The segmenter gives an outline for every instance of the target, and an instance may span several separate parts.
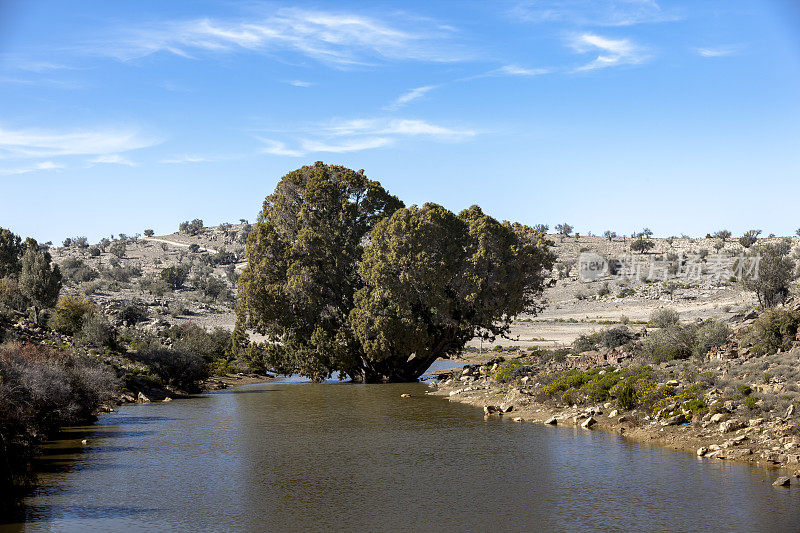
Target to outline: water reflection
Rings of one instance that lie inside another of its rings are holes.
[[[800,494],[796,488],[775,489],[767,482],[773,474],[740,465],[709,461],[625,441],[617,436],[568,428],[519,424],[503,418],[484,420],[481,410],[425,395],[424,384],[386,385],[268,383],[208,394],[201,399],[125,407],[101,420],[87,446],[77,449],[74,438],[51,444],[43,460],[58,466],[42,473],[42,486],[27,500],[26,523],[16,525],[27,530],[168,530],[172,531],[337,530],[447,531],[452,530],[519,530],[796,531],[800,526]]]

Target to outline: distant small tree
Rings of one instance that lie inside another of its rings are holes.
[[[534,231],[535,231],[542,234],[547,234],[549,230],[549,226],[546,224],[537,224],[533,226]]]
[[[643,254],[653,248],[655,245],[653,241],[642,237],[639,237],[632,241],[630,247],[631,251],[638,252]]]
[[[731,236],[732,234],[729,230],[725,229],[715,232],[712,236],[713,238],[717,238],[721,239],[723,243],[727,241]]]
[[[195,219],[191,221],[186,221],[182,222],[179,226],[179,232],[191,235],[195,235],[201,232],[204,226],[202,219]]]
[[[70,247],[73,245],[73,241],[72,238],[68,237],[64,239],[62,243],[63,245],[63,247]]]
[[[642,232],[641,231],[641,236],[642,236],[648,239],[652,237],[653,233],[649,228],[644,228]]]
[[[723,247],[724,249],[725,244],[723,240],[717,240],[713,245],[715,249],[715,250],[718,254]]]
[[[243,218],[239,219],[240,224],[244,224],[242,225],[248,224],[248,220]]]
[[[191,243],[188,248],[191,253],[196,253],[200,251],[200,247],[198,244],[194,243]]]
[[[73,243],[79,248],[88,248],[89,245],[87,237],[83,236],[80,236],[73,239]]]
[[[564,238],[569,236],[573,231],[574,227],[566,223],[560,223],[555,226],[555,230],[560,235],[560,239],[563,243]]]
[[[111,242],[108,238],[103,238],[99,241],[98,245],[103,252],[105,252]]]
[[[24,252],[24,247],[19,236],[14,234],[10,230],[0,227],[0,278],[15,275],[19,273],[21,267],[20,260]]]
[[[794,278],[795,263],[790,256],[791,246],[786,242],[766,244],[754,248],[750,256],[750,260],[758,261],[758,267],[742,279],[745,289],[755,292],[760,304],[765,307],[772,307],[784,302],[789,293],[789,285]],[[746,265],[742,265],[742,270],[746,270]]]
[[[26,249],[21,261],[21,269],[19,279],[20,288],[33,304],[34,312],[34,320],[38,324],[40,309],[51,308],[56,304],[62,284],[62,276],[58,265],[53,264],[49,252],[40,250],[38,244],[34,239],[28,238],[26,242]]]
[[[610,243],[614,238],[618,237],[617,236],[616,232],[608,230],[606,230],[603,235]]]
[[[743,236],[741,236],[738,240],[741,245],[745,248],[748,248],[757,242],[758,235],[761,233],[761,230],[754,230],[756,229],[747,231]]]
[[[159,277],[164,281],[174,290],[181,288],[185,282],[188,276],[189,268],[184,266],[172,266],[162,270]]]
[[[119,240],[115,241],[111,244],[109,249],[110,253],[120,259],[124,257],[126,253],[126,248],[127,248],[125,240]]]
[[[147,237],[152,237],[154,234],[154,230],[150,229],[145,229],[144,231],[144,235]]]

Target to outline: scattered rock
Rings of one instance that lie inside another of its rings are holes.
[[[700,447],[697,451],[697,455],[701,457],[705,455],[709,451],[708,448],[704,447]]]
[[[611,418],[618,416],[619,413],[618,410],[614,409],[608,413],[608,417]]]
[[[86,439],[82,439],[81,441],[81,445],[85,446],[88,445],[88,440]]]
[[[513,404],[508,404],[504,403],[499,406],[499,410],[504,413],[511,412],[514,408]]]
[[[545,421],[545,424],[552,425],[557,425],[558,422],[556,417],[554,416],[552,417],[551,417]]]
[[[728,415],[724,413],[715,413],[709,420],[709,422],[714,423],[718,423],[722,422],[726,420]]]
[[[139,392],[137,396],[136,402],[139,403],[150,403],[151,401],[143,392]]]
[[[402,394],[401,393],[401,398],[407,398],[411,397],[411,395],[406,393]]]
[[[513,417],[513,421],[517,422],[521,422],[524,420],[520,417],[515,417],[514,419]]]
[[[774,486],[782,487],[789,486],[790,484],[790,478],[786,476],[780,476],[771,484]]]
[[[164,398],[163,402],[169,402],[173,401],[171,397],[168,396]]]
[[[595,425],[598,422],[594,419],[595,418],[590,416],[590,417],[586,419],[582,424],[581,422],[581,427],[585,429],[588,429]]]
[[[720,432],[726,433],[740,429],[744,425],[737,419],[732,419],[727,421],[720,424]]]

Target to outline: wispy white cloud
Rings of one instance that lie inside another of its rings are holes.
[[[275,155],[296,157],[304,155],[306,151],[299,149],[289,149],[284,142],[266,138],[261,138],[257,138],[264,144],[260,151],[264,153]]]
[[[391,139],[383,137],[366,138],[345,140],[337,143],[327,143],[322,141],[306,140],[302,141],[303,152],[307,153],[320,152],[343,153],[359,151],[383,147],[392,143]]]
[[[442,126],[417,119],[368,118],[368,119],[339,120],[326,123],[316,124],[309,128],[291,133],[294,147],[289,142],[270,138],[258,138],[263,144],[261,152],[276,155],[293,156],[297,157],[317,152],[345,153],[385,147],[398,143],[404,139],[424,137],[439,142],[458,142],[467,140],[478,134],[475,130]]]
[[[582,53],[594,52],[599,54],[594,60],[576,69],[580,71],[591,70],[615,66],[639,64],[646,60],[647,56],[643,49],[628,39],[611,39],[590,33],[583,33],[572,38],[570,44],[577,52]]]
[[[116,164],[128,166],[135,166],[135,164],[129,159],[122,156],[118,154],[109,154],[105,155],[101,155],[93,158],[89,160],[89,164]]]
[[[389,109],[396,109],[422,97],[429,92],[439,87],[438,85],[429,85],[412,89],[402,94],[393,101],[390,105],[385,108]]]
[[[549,73],[550,69],[538,68],[529,68],[516,65],[506,65],[488,73],[488,75],[501,76],[523,76],[527,77],[540,75]]]
[[[181,156],[176,156],[159,161],[165,164],[175,164],[192,163],[207,162],[211,160],[203,156],[183,155],[179,155]]]
[[[470,54],[450,40],[452,29],[417,19],[405,20],[396,14],[391,20],[355,14],[284,8],[267,17],[235,21],[209,18],[167,23],[147,28],[130,30],[128,37],[95,47],[96,51],[126,60],[160,52],[167,52],[189,58],[208,53],[256,52],[268,54],[288,50],[336,67],[371,64],[383,60],[412,60],[446,62],[463,60]]]
[[[306,88],[315,85],[313,82],[311,82],[300,80],[292,80],[285,82],[293,86]]]
[[[89,130],[60,131],[48,130],[16,130],[6,129],[0,126],[0,158],[36,158],[79,155],[95,156],[117,154],[155,145],[159,140],[143,136],[138,130],[130,128],[109,128]]]
[[[65,168],[65,166],[51,161],[41,161],[30,166],[13,168],[0,168],[0,175],[16,175],[25,174],[38,171],[55,170]]]
[[[695,49],[696,53],[703,57],[712,58],[717,57],[721,57],[731,55],[739,51],[740,47],[738,46],[722,46],[718,47],[701,47]]]
[[[514,19],[535,23],[565,23],[583,26],[628,26],[644,23],[657,23],[677,21],[684,17],[675,10],[665,10],[654,0],[524,0],[517,3],[512,9],[510,14]]]

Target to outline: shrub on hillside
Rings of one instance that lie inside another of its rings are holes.
[[[601,343],[603,347],[610,349],[625,345],[635,338],[635,335],[625,326],[620,326],[610,329],[600,331]]]
[[[117,377],[111,369],[91,358],[74,356],[66,353],[35,345],[12,344],[0,346],[0,462],[0,493],[11,494],[19,487],[32,481],[29,464],[37,445],[62,426],[89,422],[99,405],[113,398],[118,387]],[[4,498],[0,502],[0,512],[9,501]]]
[[[208,377],[208,370],[207,365],[203,358],[197,355],[173,349],[161,348],[141,350],[132,356],[136,360],[148,366],[153,374],[161,381],[163,385],[194,393],[199,389],[199,382]]]
[[[584,334],[579,336],[573,343],[573,349],[576,353],[580,353],[597,349],[597,348],[601,341],[601,337],[599,333],[594,333],[590,334]]]
[[[89,282],[97,278],[99,275],[98,271],[85,264],[82,260],[75,258],[67,258],[60,266],[64,278],[75,283]]]
[[[82,343],[96,348],[113,347],[115,344],[116,333],[114,328],[103,314],[97,310],[88,313],[83,319],[81,328],[77,336]]]
[[[223,328],[218,327],[208,331],[192,322],[173,326],[168,331],[168,336],[172,341],[172,346],[178,350],[199,355],[208,362],[213,360],[227,357],[231,349],[231,333]]]
[[[134,301],[124,305],[119,311],[118,315],[121,320],[128,323],[129,325],[133,325],[147,318],[148,316],[148,311],[146,307],[138,301]]]
[[[710,349],[725,344],[731,335],[731,331],[728,325],[724,322],[718,320],[710,319],[698,327],[695,333],[695,339],[693,349],[693,354],[697,357],[702,357],[706,355]]]
[[[187,278],[189,273],[189,268],[185,266],[172,266],[162,270],[159,277],[164,281],[174,290],[180,289],[183,285]]]
[[[644,340],[644,347],[646,351],[652,358],[654,362],[658,363],[678,359],[685,359],[692,355],[695,342],[695,325],[689,325],[681,326],[679,325],[675,325],[649,332]]]
[[[678,312],[670,308],[661,308],[653,312],[650,317],[650,323],[653,327],[664,328],[675,325],[679,322],[679,316]]]
[[[202,219],[195,219],[191,221],[185,221],[179,224],[179,232],[191,235],[195,235],[201,232],[204,226]]]
[[[755,354],[773,354],[780,350],[788,350],[795,339],[800,325],[800,313],[791,309],[783,308],[769,310],[758,317],[748,329],[743,341],[744,345],[750,348]]]
[[[49,323],[50,327],[63,334],[73,336],[77,334],[83,326],[83,321],[85,316],[96,311],[96,307],[91,301],[72,295],[65,295],[56,303],[55,311]]]
[[[5,308],[22,312],[26,310],[29,306],[29,301],[22,291],[15,279],[8,277],[6,278],[0,278],[0,307],[5,307]]]

